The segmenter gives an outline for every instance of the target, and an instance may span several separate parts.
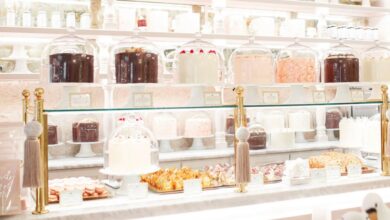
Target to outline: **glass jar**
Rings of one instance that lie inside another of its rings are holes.
[[[163,57],[159,48],[154,43],[143,37],[138,36],[136,32],[133,37],[126,38],[122,40],[111,49],[111,69],[112,74],[111,81],[114,82],[123,84],[128,83],[158,83],[163,71]]]
[[[319,70],[318,57],[316,52],[310,48],[301,44],[296,41],[294,44],[290,45],[284,49],[280,50],[277,56],[276,63],[276,83],[302,83],[319,82]]]
[[[362,73],[361,80],[365,82],[390,82],[390,73],[388,72],[390,69],[390,50],[385,47],[376,44],[375,46],[370,48],[363,53],[362,57],[363,65],[363,69]]]
[[[254,124],[248,127],[250,135],[248,141],[250,150],[256,150],[265,149],[267,144],[267,135],[264,128],[259,124]]]
[[[54,39],[45,49],[43,55],[43,64],[44,69],[43,74],[43,81],[53,83],[91,83],[98,82],[98,67],[97,50],[93,44],[87,40],[71,33],[67,35]]]
[[[249,42],[241,46],[235,50],[230,56],[228,64],[229,68],[229,72],[232,77],[233,84],[269,84],[274,82],[274,57],[270,49],[265,48],[259,44],[255,43],[252,37]]]
[[[175,56],[175,63],[174,67],[176,74],[177,82],[185,84],[216,84],[224,81],[223,75],[224,71],[224,61],[223,56],[215,45],[200,39],[200,35],[198,38],[183,45],[177,50]]]
[[[324,81],[325,83],[342,82],[359,82],[359,60],[356,54],[352,48],[346,45],[341,42],[341,43],[335,46],[330,49],[327,56],[324,61],[325,78]]]
[[[140,123],[127,123],[116,129],[112,134],[108,143],[108,170],[113,173],[131,174],[142,174],[154,172],[159,165],[159,158],[158,143],[150,130]]]

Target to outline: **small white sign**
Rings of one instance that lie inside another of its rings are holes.
[[[147,197],[148,193],[148,184],[146,183],[130,183],[132,184],[128,184],[128,188],[129,196],[130,199],[142,199]]]
[[[358,164],[351,164],[347,166],[348,176],[350,177],[354,177],[361,176],[362,174],[362,166]]]
[[[326,178],[329,179],[337,179],[341,177],[340,167],[338,166],[326,166]]]
[[[316,103],[326,103],[326,95],[324,91],[313,91],[313,102]]]
[[[201,179],[190,179],[188,180],[184,180],[183,183],[184,193],[189,194],[198,194],[202,192],[202,188]]]
[[[91,95],[88,93],[73,93],[69,94],[69,104],[71,108],[84,108],[91,107]]]
[[[134,107],[153,107],[153,94],[151,93],[145,93],[141,92],[139,93],[134,93],[133,96],[133,103]]]
[[[222,104],[221,97],[221,93],[219,92],[205,92],[204,95],[204,104],[206,105],[213,106],[217,106]]]
[[[73,189],[75,190],[63,191],[61,192],[59,198],[59,204],[62,206],[71,206],[80,205],[83,201],[82,190],[77,189]]]
[[[278,92],[270,91],[264,91],[263,94],[263,103],[266,104],[279,104],[279,94]]]
[[[261,173],[255,174],[251,174],[251,180],[250,185],[263,185],[264,183],[264,177],[263,173],[259,172]]]
[[[326,169],[324,168],[320,168],[316,169],[312,169],[310,170],[311,182],[314,183],[325,183],[326,181],[327,176]]]
[[[353,102],[360,102],[364,101],[364,94],[363,89],[359,88],[354,88],[350,90],[351,92],[351,98]]]

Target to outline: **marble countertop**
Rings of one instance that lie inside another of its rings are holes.
[[[51,213],[39,216],[34,216],[27,212],[22,215],[4,218],[4,220],[44,219],[57,220],[106,219],[104,220],[119,219],[129,219],[159,216],[162,215],[176,215],[181,213],[196,212],[201,211],[212,212],[228,208],[238,209],[242,206],[266,206],[270,207],[269,204],[276,204],[284,201],[286,203],[290,201],[305,199],[310,201],[309,197],[314,198],[324,196],[337,196],[336,194],[384,188],[390,186],[390,178],[380,176],[377,174],[367,174],[360,177],[342,177],[335,181],[319,184],[313,184],[293,186],[283,183],[249,187],[247,193],[236,193],[234,188],[222,188],[214,190],[208,190],[195,195],[179,194],[170,194],[162,195],[154,193],[149,193],[148,198],[136,200],[131,200],[127,197],[115,197],[107,199],[83,202],[83,205],[62,207],[59,205],[51,205],[47,208]],[[300,210],[302,213],[311,211],[311,207],[306,207],[303,203]],[[293,201],[291,204],[297,206]]]

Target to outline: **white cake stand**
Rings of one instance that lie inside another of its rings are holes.
[[[192,146],[189,148],[192,150],[202,150],[204,149],[204,145],[202,140],[205,138],[209,138],[214,137],[214,135],[211,135],[207,136],[203,136],[187,137],[183,137],[186,138],[192,138],[193,140]]]
[[[96,155],[92,150],[92,145],[95,144],[99,144],[104,142],[105,140],[105,139],[94,142],[79,142],[67,141],[68,144],[76,145],[80,145],[80,150],[75,156],[75,157],[82,158],[95,157]]]
[[[177,136],[175,137],[170,137],[162,138],[164,137],[159,137],[155,138],[159,141],[159,144],[160,152],[171,152],[173,151],[171,147],[170,142],[172,140],[178,140],[182,138],[181,136]]]
[[[53,148],[58,147],[64,145],[64,143],[63,142],[59,142],[56,144],[48,144],[49,149],[50,148]],[[48,159],[53,159],[53,157],[49,152]]]

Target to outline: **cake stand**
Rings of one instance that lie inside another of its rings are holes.
[[[76,145],[80,145],[80,151],[74,156],[80,158],[95,157],[96,155],[92,150],[92,145],[97,144],[103,143],[105,140],[105,139],[94,142],[79,142],[67,141],[68,144]]]
[[[186,138],[192,138],[193,140],[192,146],[189,148],[192,150],[203,150],[204,148],[203,139],[205,138],[209,138],[214,137],[214,135],[210,135],[208,136],[203,136],[187,137],[183,137]]]
[[[49,149],[50,148],[53,148],[58,147],[64,145],[64,143],[63,142],[59,142],[56,144],[48,144]],[[53,157],[49,152],[48,157],[48,159],[53,159]]]
[[[139,183],[140,181],[140,175],[142,175],[152,173],[157,171],[161,169],[157,166],[151,166],[149,167],[144,169],[134,170],[131,172],[115,172],[113,171],[109,168],[104,168],[99,170],[99,172],[105,175],[117,177],[123,177],[122,183],[117,191],[117,194],[122,195],[128,195],[129,189],[129,184],[135,183]]]
[[[175,137],[160,137],[156,138],[159,142],[160,153],[161,152],[171,152],[173,151],[171,147],[170,142],[172,140],[178,140],[182,138],[183,137],[177,136]]]
[[[8,60],[6,61],[15,60],[15,67],[13,73],[16,74],[32,74],[32,72],[28,69],[27,65],[27,61],[40,61],[40,59],[38,58],[31,58],[26,55],[25,45],[21,44],[17,44],[19,45],[14,45],[13,53],[8,57],[4,58],[1,59],[4,60]]]

